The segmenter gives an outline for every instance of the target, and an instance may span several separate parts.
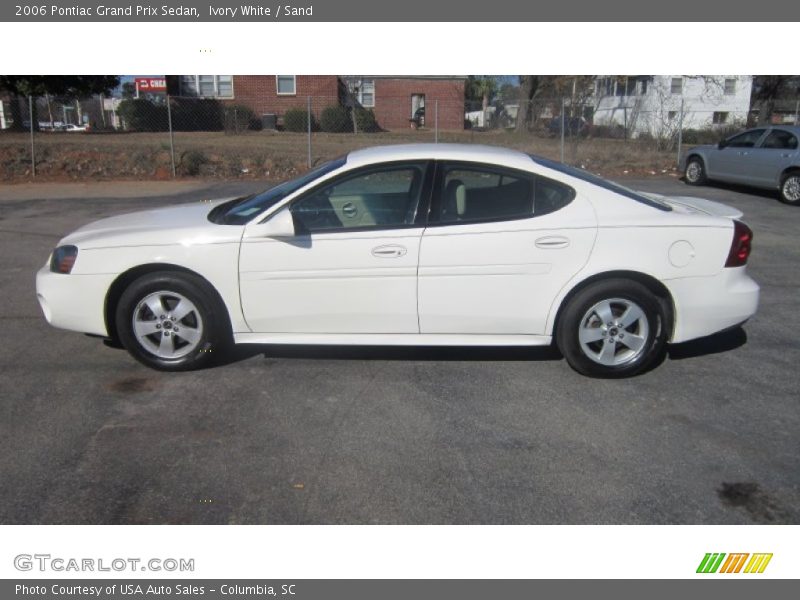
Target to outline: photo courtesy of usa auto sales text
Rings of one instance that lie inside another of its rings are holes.
[[[72,596],[101,597],[118,595],[140,597],[155,596],[159,597],[168,596],[201,596],[207,593],[217,593],[217,588],[207,588],[201,585],[158,585],[124,584],[90,585],[53,584],[43,585],[34,585],[16,584],[15,589],[15,596]],[[219,588],[219,594],[225,596],[293,596],[297,593],[295,584],[267,585],[260,585],[222,584]]]

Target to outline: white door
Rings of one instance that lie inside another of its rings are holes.
[[[245,320],[255,333],[418,333],[416,284],[419,249],[423,226],[416,224],[418,204],[428,190],[427,163],[403,163],[361,170],[344,175],[309,192],[293,202],[290,208],[295,222],[296,234],[293,238],[249,239],[246,234],[240,252],[240,289]]]
[[[421,333],[506,334],[544,334],[549,310],[555,296],[588,259],[596,233],[595,215],[587,201],[576,198],[572,189],[554,181],[517,172],[504,172],[493,168],[450,164],[442,168],[432,212],[438,223],[430,225],[424,233],[420,252],[419,281],[419,316]]]

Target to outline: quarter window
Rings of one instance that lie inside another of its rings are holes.
[[[346,229],[393,228],[413,225],[422,190],[426,165],[422,163],[388,165],[345,177],[311,192],[294,203],[291,208],[297,228],[304,233],[326,232]]]
[[[296,95],[296,75],[276,75],[276,87],[278,95]]]
[[[785,149],[796,150],[798,147],[798,141],[796,136],[784,130],[772,130],[763,142],[762,147],[770,149]]]

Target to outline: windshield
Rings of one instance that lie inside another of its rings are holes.
[[[631,199],[664,211],[670,211],[673,209],[669,205],[654,198],[641,193],[614,182],[610,181],[584,170],[545,158],[534,155],[529,155],[535,162],[546,167],[582,180],[602,188],[619,194]]]
[[[257,194],[224,205],[225,211],[216,218],[222,223],[233,225],[246,223],[260,213],[273,206],[289,195],[326,174],[344,165],[347,160],[343,157],[322,164],[303,175],[297,178],[284,182]]]

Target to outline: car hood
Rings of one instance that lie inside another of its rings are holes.
[[[664,203],[670,206],[674,210],[686,214],[702,214],[719,217],[724,217],[734,219],[742,218],[743,213],[739,210],[735,208],[718,202],[700,198],[680,196],[666,196],[648,192],[638,192],[645,196]]]
[[[83,249],[110,247],[176,244],[190,245],[239,241],[243,228],[239,225],[220,225],[209,222],[208,215],[212,207],[235,198],[222,198],[218,199],[153,209],[106,218],[88,224],[76,230],[61,240],[60,245],[71,244]]]

